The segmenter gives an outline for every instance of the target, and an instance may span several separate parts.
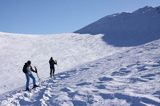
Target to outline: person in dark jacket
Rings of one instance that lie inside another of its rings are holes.
[[[29,59],[25,64],[23,68],[23,72],[25,73],[26,79],[26,91],[29,91],[29,83],[30,77],[33,81],[33,88],[39,87],[38,86],[37,84],[36,86],[36,81],[34,76],[32,75],[32,71],[33,72],[37,73],[37,71],[33,69],[31,65],[31,61]]]
[[[55,66],[53,65],[57,65],[57,61],[55,60],[53,60],[52,56],[49,61],[50,67],[50,77],[52,78],[54,76],[55,70]]]

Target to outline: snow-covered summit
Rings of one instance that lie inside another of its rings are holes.
[[[116,46],[134,46],[146,43],[160,38],[160,7],[151,7],[147,6],[143,8],[141,8],[131,13],[124,12],[107,16],[106,16],[95,22],[79,30],[75,31],[77,33],[86,34],[84,33],[93,34],[104,34],[103,40],[107,43]]]

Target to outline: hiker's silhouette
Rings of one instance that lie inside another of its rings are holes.
[[[50,77],[53,77],[55,72],[55,66],[53,65],[57,64],[57,61],[52,58],[54,57],[51,57],[49,61],[50,67]]]

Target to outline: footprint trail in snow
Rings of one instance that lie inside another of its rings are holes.
[[[58,106],[100,106],[98,105],[105,106],[111,106],[115,105],[122,106],[143,106],[147,105],[160,106],[160,54],[159,49],[160,51],[160,45],[157,40],[157,42],[151,43],[135,48],[131,48],[130,50],[100,59],[77,67],[65,72],[56,74],[55,78],[46,80],[42,82],[41,86],[37,88],[31,93],[22,91],[20,87],[18,90],[11,91],[0,96],[0,105],[2,106],[11,105],[15,106],[20,105],[34,105],[51,106],[49,105]],[[153,44],[155,48],[153,48]]]

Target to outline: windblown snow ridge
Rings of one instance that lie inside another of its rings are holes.
[[[4,33],[0,33],[0,73],[1,71],[0,78],[0,93],[4,93],[4,92],[12,90],[25,84],[25,76],[22,71],[23,66],[26,61],[31,60],[32,64],[32,65],[37,67],[41,78],[43,79],[48,77],[50,69],[49,68],[49,64],[48,62],[51,56],[56,60],[57,60],[58,64],[56,67],[56,73],[62,72],[69,69],[74,67],[88,62],[93,61],[106,56],[111,55],[117,52],[119,52],[124,48],[116,48],[106,44],[102,39],[103,35],[98,35],[94,36],[87,34],[79,35],[81,34],[68,33],[64,34],[44,35],[33,35]]]
[[[56,74],[55,79],[49,79],[43,82],[42,83],[41,87],[37,88],[34,92],[30,93],[19,90],[12,91],[6,94],[0,98],[0,105],[45,105],[68,106],[111,106],[115,105],[118,106],[138,106],[149,105],[160,106],[160,84],[159,86],[160,81],[159,76],[160,78],[160,40],[158,40],[153,42],[137,47],[129,49],[124,52],[114,54],[105,58],[100,59],[80,66],[72,69],[68,71]]]

